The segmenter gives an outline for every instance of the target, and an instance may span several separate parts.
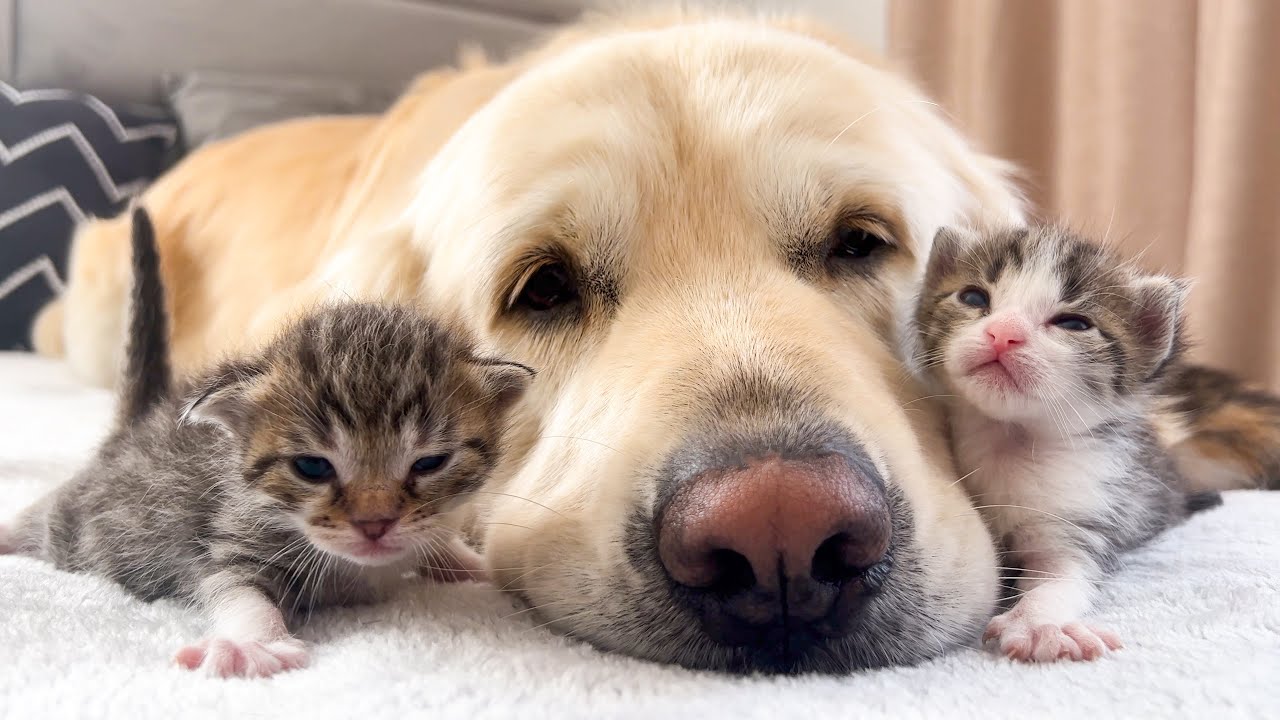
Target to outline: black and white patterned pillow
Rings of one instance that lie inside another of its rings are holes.
[[[176,122],[161,110],[112,108],[90,95],[54,89],[20,91],[0,81],[0,350],[29,349],[29,329],[36,312],[62,289],[70,240],[76,224],[90,217],[104,217],[116,214],[175,158],[179,146]]]

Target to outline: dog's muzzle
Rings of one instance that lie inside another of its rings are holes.
[[[891,570],[893,525],[883,477],[857,443],[831,423],[809,423],[799,427],[779,428],[749,437],[703,437],[675,454],[664,472],[665,493],[655,513],[654,530],[659,559],[672,582],[672,596],[697,616],[707,636],[718,644],[742,648],[782,669],[792,664],[808,647],[848,634],[862,608]]]

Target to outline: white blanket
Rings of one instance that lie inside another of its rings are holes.
[[[103,579],[63,573],[31,559],[0,556],[0,716],[19,718],[102,717],[106,718],[289,717],[394,720],[404,717],[449,718],[716,718],[1011,717],[1280,717],[1280,493],[1235,492],[1222,507],[1198,517],[1128,559],[1126,568],[1108,582],[1096,616],[1122,634],[1128,647],[1095,663],[1027,666],[967,648],[921,666],[864,672],[845,677],[730,677],[661,666],[603,653],[545,631],[536,620],[487,586],[416,586],[388,605],[323,612],[300,631],[313,648],[312,667],[266,680],[216,680],[178,669],[168,662],[175,648],[201,634],[201,621],[172,602],[142,603]],[[112,404],[108,393],[80,388],[60,365],[28,356],[0,354],[0,518],[5,519],[77,468],[105,429]]]

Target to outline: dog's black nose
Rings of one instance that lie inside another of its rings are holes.
[[[892,524],[883,482],[869,462],[839,451],[807,455],[771,454],[698,470],[684,477],[657,519],[657,546],[662,564],[679,587],[676,594],[699,615],[709,637],[723,644],[786,648],[809,637],[842,636],[878,574],[884,574]]]

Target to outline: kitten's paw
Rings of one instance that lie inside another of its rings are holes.
[[[1119,649],[1122,645],[1117,635],[1107,629],[1078,622],[1068,623],[1064,625],[1037,623],[1030,619],[1010,612],[993,618],[988,625],[983,637],[984,642],[996,642],[1001,653],[1012,659],[1028,662],[1051,662],[1063,659],[1079,661],[1096,659],[1109,650]]]
[[[1123,643],[1117,634],[1109,629],[1090,623],[1073,622],[1062,625],[1062,632],[1076,642],[1080,654],[1071,656],[1071,660],[1093,660],[1103,655],[1108,651],[1114,651],[1123,648]]]
[[[283,671],[306,667],[309,661],[308,649],[301,641],[291,637],[269,641],[247,641],[218,638],[207,639],[181,649],[175,655],[175,662],[181,667],[191,670],[200,670],[217,677],[267,677]]]

